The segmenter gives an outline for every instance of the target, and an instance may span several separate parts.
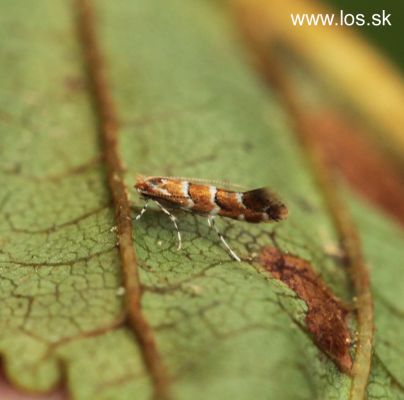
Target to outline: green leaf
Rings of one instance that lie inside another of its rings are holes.
[[[362,234],[364,251],[367,258],[371,277],[375,311],[375,329],[374,351],[372,365],[372,372],[368,388],[368,399],[374,399],[382,397],[387,398],[404,398],[404,376],[402,368],[402,343],[404,339],[404,310],[402,302],[403,283],[400,277],[402,267],[404,234],[402,229],[387,219],[385,215],[376,214],[372,209],[351,196],[350,203],[359,228]]]
[[[86,76],[84,54],[90,50],[77,33],[76,10],[69,1],[42,0],[29,8],[23,0],[13,0],[0,18],[0,33],[5,39],[1,48],[0,137],[0,283],[2,298],[0,313],[0,348],[7,377],[17,386],[28,391],[46,392],[63,381],[73,399],[145,399],[166,390],[174,399],[248,399],[349,398],[351,377],[340,371],[328,353],[318,348],[306,325],[307,304],[289,287],[269,275],[258,262],[233,262],[203,218],[181,213],[178,222],[183,236],[184,250],[176,252],[176,236],[169,218],[156,210],[146,213],[140,221],[134,223],[134,243],[142,290],[141,309],[156,345],[157,358],[149,359],[150,346],[128,320],[128,315],[139,314],[139,310],[129,309],[123,298],[129,291],[117,240],[121,239],[107,176],[113,168],[110,158],[100,156],[104,150],[101,138],[106,130],[97,89],[90,90],[94,77]],[[99,1],[89,4],[97,14],[96,39],[105,63],[105,78],[119,123],[119,159],[125,167],[125,182],[136,212],[142,204],[132,190],[136,174],[175,175],[227,180],[251,187],[269,186],[283,197],[291,210],[289,220],[275,225],[218,220],[218,226],[243,260],[261,253],[263,248],[276,247],[308,263],[333,294],[347,302],[351,300],[350,277],[339,255],[338,232],[284,110],[273,93],[262,86],[248,64],[231,24],[213,4],[201,0]],[[365,251],[374,274],[377,332],[374,368],[370,385],[372,396],[399,397],[403,378],[399,365],[399,342],[394,330],[402,326],[399,305],[391,308],[382,304],[396,304],[403,284],[397,279],[389,280],[402,256],[402,234],[382,217],[360,205],[354,209],[364,236]],[[168,378],[167,389],[156,388],[163,380],[155,382],[166,370]],[[89,25],[94,22],[90,17],[80,23]],[[353,332],[355,325],[354,314],[349,322]]]

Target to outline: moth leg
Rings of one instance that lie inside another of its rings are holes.
[[[220,239],[230,254],[236,261],[240,262],[241,260],[238,256],[231,248],[226,241],[221,233],[220,233],[215,224],[215,221],[213,216],[209,216],[208,219],[208,223],[209,227],[214,229],[218,235]]]
[[[144,206],[140,212],[135,218],[135,220],[139,220],[143,215],[146,211],[148,206],[148,201],[146,201]]]
[[[172,214],[157,201],[154,200],[154,201],[158,206],[170,219],[174,225],[177,232],[178,240],[178,245],[177,249],[178,251],[181,250],[182,245],[182,241],[181,234],[180,232],[177,224],[176,221],[177,218]]]

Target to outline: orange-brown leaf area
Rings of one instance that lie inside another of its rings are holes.
[[[289,29],[289,12],[274,13],[269,10],[276,8],[284,8],[295,13],[300,8],[306,12],[312,7],[317,10],[327,11],[319,2],[292,1],[286,2],[267,2],[259,0],[250,2],[239,0],[242,12],[238,11],[238,25],[247,42],[246,47],[259,59],[257,65],[259,71],[272,87],[278,86],[276,68],[281,69],[293,91],[290,96],[305,106],[299,112],[309,128],[305,132],[318,147],[331,170],[338,171],[354,190],[378,208],[389,214],[399,222],[404,224],[404,180],[402,158],[399,152],[402,144],[395,142],[396,129],[392,129],[390,125],[401,126],[399,115],[394,110],[401,101],[392,101],[397,98],[389,90],[396,91],[402,95],[403,81],[386,59],[380,60],[378,55],[358,36],[351,36],[353,31],[337,29],[335,33],[324,29],[321,34],[330,35],[326,41],[319,32],[314,33],[314,27],[300,30],[300,34],[296,34],[296,30]],[[372,65],[369,69],[348,67],[346,62],[334,63],[326,68],[317,63],[321,59],[328,64],[329,60],[345,59],[330,54],[327,59],[324,54],[342,51],[341,49]],[[365,104],[378,107],[377,112],[381,111],[381,103],[389,104],[391,110],[385,114],[386,121],[378,127],[377,117],[370,116],[361,107]],[[379,90],[380,96],[390,96],[390,101],[376,101],[375,96],[368,96],[369,85],[383,85]],[[350,86],[336,85],[335,79],[330,77],[336,69],[341,79],[349,81]],[[360,76],[354,76],[357,71],[362,71]],[[315,51],[311,46],[321,46]],[[353,101],[356,96],[362,100]],[[366,84],[361,80],[368,78]],[[397,137],[401,143],[401,134]],[[279,64],[275,69],[273,64]]]
[[[386,211],[404,225],[404,175],[399,173],[393,162],[370,140],[364,134],[363,130],[354,124],[352,120],[343,116],[340,112],[331,109],[326,111],[314,112],[309,113],[308,117],[312,128],[309,132],[320,148],[330,166],[339,170],[349,183],[352,188],[366,198],[376,206]]]
[[[308,262],[300,258],[290,254],[285,254],[274,247],[266,247],[262,249],[260,256],[260,262],[269,273],[275,278],[281,281],[296,293],[298,297],[304,301],[308,308],[306,319],[307,329],[316,345],[333,359],[338,367],[343,371],[349,373],[352,366],[352,360],[349,351],[349,346],[351,341],[346,319],[348,311],[344,305],[337,299],[319,276],[314,271]]]

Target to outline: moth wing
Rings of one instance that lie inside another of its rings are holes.
[[[246,207],[252,210],[266,212],[271,220],[276,221],[282,220],[287,218],[288,214],[288,208],[276,193],[274,193],[271,189],[267,187],[250,190],[243,193],[243,202]]]

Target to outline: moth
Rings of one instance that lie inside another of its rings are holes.
[[[210,228],[214,229],[229,253],[237,261],[241,261],[240,257],[233,251],[215,225],[215,217],[219,216],[252,223],[270,222],[279,221],[287,218],[288,210],[285,204],[271,191],[267,188],[261,188],[248,191],[234,191],[216,187],[201,180],[191,180],[173,177],[147,177],[139,176],[136,181],[135,188],[139,194],[145,201],[145,205],[135,219],[140,219],[146,211],[150,200],[154,202],[172,221],[176,230],[178,238],[178,251],[182,245],[181,234],[177,224],[177,218],[170,212],[178,208],[192,213],[206,216]]]

